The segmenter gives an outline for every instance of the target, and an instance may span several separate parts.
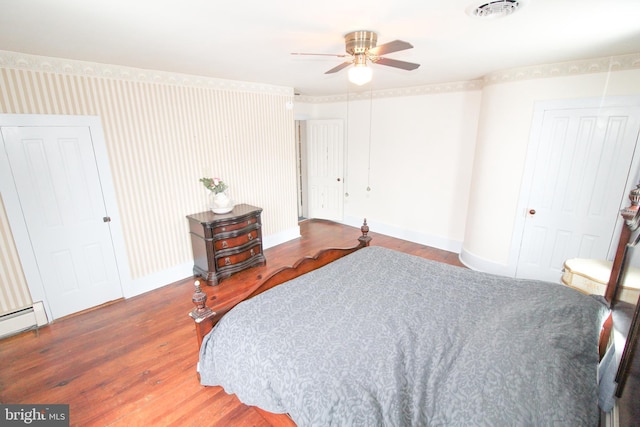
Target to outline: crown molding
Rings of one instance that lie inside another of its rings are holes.
[[[550,64],[544,64],[527,67],[517,68],[500,71],[488,74],[483,79],[484,85],[496,84],[534,79],[573,76],[587,74],[600,73],[640,69],[640,53],[633,53],[635,54],[597,58]]]
[[[231,91],[263,93],[287,96],[294,96],[294,88],[257,83],[229,80],[121,66],[50,57],[0,50],[0,68],[16,69],[132,81],[151,83],[157,83]],[[404,96],[413,96],[455,92],[480,90],[487,85],[537,79],[629,70],[640,69],[640,53],[541,65],[503,70],[488,74],[481,79],[465,81],[441,83],[421,86],[322,96],[312,96],[302,95],[296,96],[296,102],[319,103],[343,102],[349,100],[363,100]]]
[[[293,88],[258,83],[229,80],[205,77],[193,75],[142,69],[116,65],[88,62],[69,59],[50,57],[0,50],[0,68],[15,69],[102,78],[140,82],[164,84],[214,89],[219,90],[273,94],[293,97]]]
[[[488,74],[481,79],[475,80],[445,83],[414,87],[335,95],[321,96],[296,96],[296,102],[319,103],[344,102],[348,100],[365,100],[390,97],[433,94],[451,92],[480,90],[485,86],[496,84],[528,80],[598,73],[640,69],[640,53],[550,64],[544,64],[526,67],[503,70]]]
[[[467,81],[451,82],[411,87],[357,92],[342,94],[319,96],[297,95],[296,102],[319,103],[326,103],[341,102],[359,100],[364,100],[395,97],[406,96],[413,96],[455,92],[481,90],[483,86],[483,80],[471,80]]]

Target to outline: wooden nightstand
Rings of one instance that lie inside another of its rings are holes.
[[[261,208],[243,204],[235,206],[232,212],[225,214],[215,214],[209,211],[188,215],[194,262],[193,272],[195,276],[200,276],[210,285],[216,285],[223,279],[235,273],[254,266],[267,264],[263,254],[261,224]]]

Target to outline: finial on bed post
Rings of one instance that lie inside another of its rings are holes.
[[[640,184],[636,184],[636,188],[630,191],[629,198],[631,201],[631,205],[621,210],[621,214],[624,219],[627,226],[633,231],[637,229],[640,221],[638,214],[640,207]]]
[[[194,283],[195,287],[195,291],[192,297],[192,301],[195,307],[190,314],[193,319],[197,321],[203,319],[207,317],[213,313],[211,309],[205,305],[208,298],[207,294],[201,291],[200,282],[201,281],[197,280]]]
[[[198,346],[200,349],[204,336],[213,328],[213,323],[206,319],[211,319],[217,314],[213,310],[206,306],[207,294],[201,291],[200,282],[201,281],[197,280],[194,283],[195,287],[195,291],[192,297],[192,301],[195,306],[189,314],[190,317],[194,320]]]
[[[373,239],[369,236],[368,237],[369,228],[366,218],[364,218],[364,221],[362,226],[361,227],[362,237],[361,235],[358,239],[364,247],[365,246],[369,246],[369,242]]]

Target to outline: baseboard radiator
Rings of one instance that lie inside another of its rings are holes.
[[[0,316],[0,339],[19,333],[26,330],[38,328],[48,323],[45,311],[42,302],[36,302],[30,307],[25,308]]]

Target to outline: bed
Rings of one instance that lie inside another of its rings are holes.
[[[199,373],[202,385],[219,385],[252,407],[292,425],[399,425],[599,425],[601,394],[614,394],[621,377],[598,383],[598,376],[614,378],[619,364],[610,362],[606,371],[599,367],[600,360],[612,360],[606,351],[612,325],[611,308],[619,275],[624,275],[624,251],[631,227],[624,227],[614,265],[611,284],[604,298],[584,294],[560,284],[502,277],[439,263],[370,244],[366,219],[356,247],[326,250],[279,270],[247,293],[242,302],[214,311],[206,307],[206,294],[197,286],[191,316],[195,321],[200,352]],[[637,203],[632,214],[637,218]]]

